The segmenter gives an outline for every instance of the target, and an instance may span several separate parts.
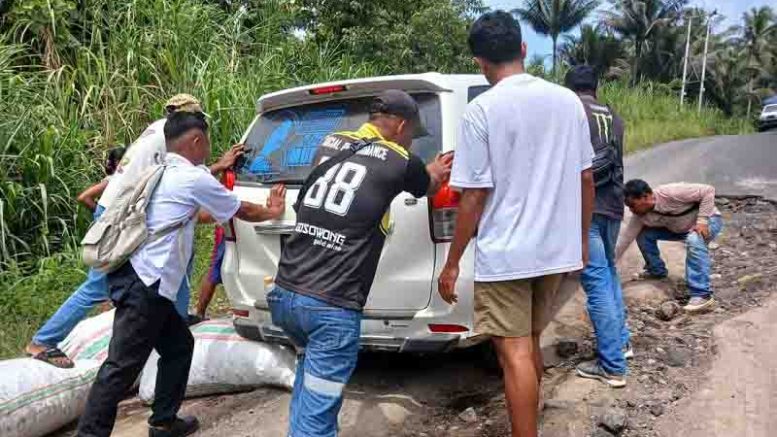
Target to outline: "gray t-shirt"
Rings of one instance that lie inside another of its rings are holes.
[[[594,213],[620,220],[624,217],[623,168],[623,154],[625,125],[622,119],[609,107],[600,103],[591,96],[582,94],[581,100],[588,109],[586,112],[591,135],[591,142],[595,150],[613,140],[618,152],[618,160],[616,164],[621,170],[618,174],[617,180],[598,187],[597,186]]]

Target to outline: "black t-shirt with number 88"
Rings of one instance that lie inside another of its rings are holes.
[[[324,139],[314,162],[319,164],[362,138],[372,143],[341,163],[332,167],[326,174],[313,183],[299,205],[294,233],[285,242],[275,282],[281,287],[325,301],[335,306],[356,310],[363,308],[373,281],[388,228],[388,212],[390,204],[397,195],[405,190],[417,198],[426,195],[431,180],[421,159],[395,143],[381,139],[375,127],[366,123],[358,131],[334,133]]]

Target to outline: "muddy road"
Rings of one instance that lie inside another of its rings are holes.
[[[621,266],[636,358],[631,361],[627,388],[620,390],[611,389],[598,382],[575,377],[574,365],[593,356],[593,337],[584,310],[584,297],[580,291],[561,309],[548,333],[548,362],[543,389],[545,406],[542,416],[542,436],[613,436],[769,436],[773,423],[777,376],[772,365],[777,355],[777,295],[773,295],[777,272],[777,205],[753,198],[744,200],[718,200],[728,226],[713,248],[714,267],[713,282],[720,305],[711,313],[691,317],[678,313],[668,317],[659,310],[669,302],[684,303],[683,266],[683,247],[673,242],[662,247],[670,269],[669,281],[634,281],[629,278],[642,267],[639,255],[633,247]],[[507,436],[508,425],[501,388],[501,376],[487,347],[478,347],[449,354],[427,355],[402,355],[383,353],[362,353],[356,374],[346,390],[346,400],[340,417],[342,437],[425,436]],[[196,435],[217,437],[236,436],[280,437],[285,435],[289,394],[282,390],[266,388],[244,393],[187,400],[182,412],[199,416],[204,426]],[[134,399],[124,402],[113,436],[127,437],[145,435],[148,409]],[[73,436],[72,427],[54,435]]]
[[[629,159],[628,174],[662,182],[668,177],[704,182],[719,182],[727,188],[747,188],[732,198],[718,199],[727,225],[719,240],[711,246],[714,265],[712,280],[719,306],[707,314],[690,317],[670,309],[685,302],[683,246],[675,242],[661,245],[671,273],[666,281],[635,281],[631,278],[644,264],[633,246],[620,265],[636,357],[631,362],[626,389],[613,390],[598,382],[575,377],[574,365],[593,356],[593,335],[585,313],[585,296],[578,290],[561,310],[545,336],[547,366],[543,388],[545,407],[542,414],[543,437],[622,436],[774,436],[777,381],[774,363],[777,358],[777,286],[777,205],[757,198],[741,198],[758,178],[762,182],[758,193],[774,200],[777,184],[771,182],[769,166],[777,162],[768,147],[777,145],[777,134],[762,134],[756,138],[759,159],[746,159],[755,175],[748,180],[747,169],[736,164],[736,179],[720,167],[718,172],[685,172],[681,167],[702,166],[706,155],[696,145],[686,150],[673,144],[663,146],[664,159],[657,158],[653,151]],[[479,347],[449,354],[432,355],[362,354],[356,373],[347,388],[340,421],[342,437],[425,436],[508,436],[500,373],[488,348]],[[290,394],[282,390],[265,388],[253,392],[186,400],[182,413],[198,415],[204,427],[196,435],[217,437],[240,436],[284,437]],[[147,408],[134,399],[124,402],[113,436],[130,437],[146,435]],[[718,137],[711,140],[712,148],[726,149],[726,156],[733,157],[745,137]],[[53,435],[60,437],[75,435],[71,427]],[[724,166],[724,160],[715,158],[715,165]]]

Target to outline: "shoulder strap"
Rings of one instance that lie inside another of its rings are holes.
[[[348,148],[342,150],[332,157],[314,168],[305,181],[298,194],[298,196],[293,206],[295,212],[298,212],[300,205],[311,186],[321,177],[332,168],[346,160],[368,145],[372,144],[372,141],[361,139],[351,144]]]
[[[700,208],[700,203],[695,203],[694,205],[689,208],[681,212],[677,213],[664,213],[653,211],[656,214],[667,217],[681,217],[696,211]]]

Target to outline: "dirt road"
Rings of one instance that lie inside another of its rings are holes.
[[[662,434],[668,436],[681,435],[685,437],[772,436],[777,434],[777,339],[777,299],[773,298],[767,305],[725,322],[714,329],[715,341],[719,354],[710,371],[700,383],[700,389],[689,398],[678,405],[678,409],[662,421],[658,428]]]
[[[777,424],[773,413],[777,407],[777,375],[773,364],[777,358],[777,303],[772,296],[777,268],[777,206],[753,199],[745,201],[721,201],[728,228],[715,247],[713,282],[720,305],[714,312],[696,317],[677,315],[667,321],[657,317],[656,310],[664,301],[683,301],[685,295],[682,283],[684,249],[676,243],[662,245],[670,270],[670,281],[638,282],[629,279],[641,266],[640,255],[633,250],[626,257],[621,270],[630,314],[629,318],[637,357],[631,362],[627,389],[613,390],[597,382],[575,377],[574,365],[593,356],[592,334],[584,313],[584,296],[579,292],[566,304],[547,333],[545,342],[558,345],[548,349],[548,365],[544,387],[546,406],[542,416],[543,437],[621,436],[722,436],[767,437]],[[481,348],[440,355],[362,354],[357,372],[346,390],[346,400],[340,418],[343,437],[431,436],[449,437],[506,436],[508,430],[501,387],[501,378],[486,350]],[[212,437],[243,436],[278,437],[285,435],[289,394],[277,389],[259,389],[254,392],[187,400],[183,412],[200,416],[204,428],[196,435]],[[148,409],[137,401],[125,402],[113,436],[131,437],[145,434]],[[606,427],[621,419],[623,427],[613,431]],[[57,436],[73,436],[72,430],[59,432]]]
[[[585,314],[583,293],[578,292],[561,311],[546,334],[548,367],[544,387],[546,406],[542,416],[543,437],[622,436],[656,437],[729,436],[757,437],[777,435],[777,391],[777,302],[771,293],[777,289],[777,206],[756,199],[724,201],[719,202],[726,221],[726,231],[713,248],[713,283],[720,305],[714,312],[696,317],[675,315],[667,320],[657,317],[657,311],[665,301],[682,304],[686,298],[683,282],[684,248],[675,242],[662,246],[670,271],[670,281],[636,282],[628,280],[643,264],[633,247],[621,267],[636,357],[630,364],[629,384],[625,390],[612,390],[596,382],[575,377],[574,365],[593,356],[592,333]],[[508,435],[499,373],[494,368],[493,359],[482,348],[442,355],[362,354],[356,374],[346,390],[346,400],[340,417],[342,437],[427,436],[463,437]],[[182,412],[200,416],[204,428],[196,435],[218,437],[241,436],[280,437],[285,435],[289,394],[276,389],[259,389],[254,392],[187,400]],[[124,404],[113,436],[132,437],[145,434],[148,410],[135,400]],[[651,177],[651,173],[638,173],[640,161],[631,161],[629,176]],[[734,147],[740,140],[715,138],[717,148]],[[698,166],[698,160],[677,158],[677,162]],[[768,195],[777,184],[767,183],[762,194]],[[73,435],[72,429],[55,433],[57,437]],[[775,136],[757,137],[759,145]],[[672,156],[677,147],[668,145]],[[698,181],[711,177],[708,171]],[[696,146],[687,153],[698,153]]]

